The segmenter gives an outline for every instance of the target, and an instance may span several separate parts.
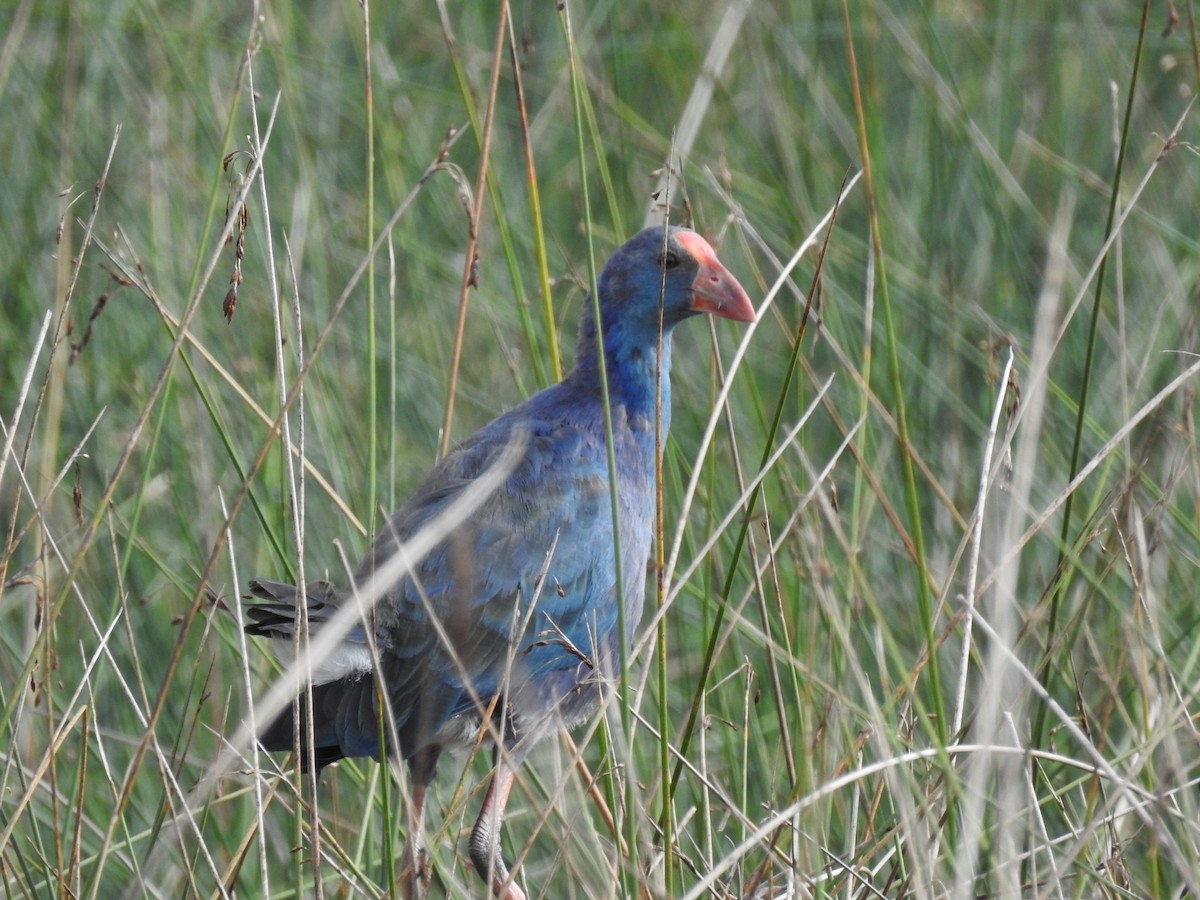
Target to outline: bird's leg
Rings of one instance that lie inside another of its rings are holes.
[[[497,900],[526,900],[526,895],[515,882],[500,855],[499,838],[505,807],[515,779],[515,771],[501,756],[498,760],[493,778],[485,796],[479,815],[470,835],[469,846],[470,857],[478,873],[490,887]]]
[[[417,782],[413,785],[409,813],[408,829],[400,869],[400,882],[401,894],[404,900],[423,900],[429,887],[430,875],[426,852],[423,842],[423,812],[426,795],[426,787],[424,783]]]

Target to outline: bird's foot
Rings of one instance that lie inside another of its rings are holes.
[[[494,895],[497,900],[528,900],[525,892],[514,882],[506,877],[502,883],[499,879],[493,879],[492,890]]]
[[[431,873],[427,851],[422,845],[413,846],[413,842],[406,842],[398,878],[402,897],[406,900],[424,900],[429,889]]]
[[[525,893],[516,883],[501,856],[497,839],[482,817],[474,828],[469,841],[469,853],[473,864],[481,878],[489,882],[493,896],[498,900],[527,900]]]

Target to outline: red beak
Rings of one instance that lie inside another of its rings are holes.
[[[750,298],[734,277],[720,262],[711,246],[699,235],[693,232],[681,231],[675,236],[679,243],[698,262],[699,270],[692,286],[693,298],[691,309],[698,312],[710,313],[728,319],[744,322],[755,322],[756,314]]]

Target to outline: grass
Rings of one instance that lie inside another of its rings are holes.
[[[0,524],[0,871],[5,897],[391,896],[404,835],[403,788],[372,762],[340,763],[317,786],[250,747],[246,722],[279,670],[238,628],[237,599],[251,576],[337,580],[440,452],[569,367],[575,322],[596,268],[652,211],[674,140],[684,163],[671,171],[673,219],[690,216],[765,311],[755,329],[693,322],[676,332],[673,429],[663,456],[662,594],[649,599],[621,697],[586,727],[545,743],[520,771],[504,848],[530,897],[1178,896],[1200,890],[1197,602],[1200,470],[1195,421],[1200,160],[1195,148],[1196,38],[1194,5],[782,3],[681,10],[668,4],[514,5],[506,22],[488,5],[267,4],[254,11],[119,1],[104,5],[18,2],[0,48],[0,102],[8,176],[0,192]],[[488,767],[485,754],[445,766],[429,805],[436,896],[478,896],[464,847]]]

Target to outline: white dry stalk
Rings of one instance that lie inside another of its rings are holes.
[[[817,245],[823,232],[832,220],[835,212],[861,176],[861,171],[848,179],[837,200],[795,251],[768,291],[756,313],[756,319],[744,329],[742,339],[728,368],[726,378],[720,388],[694,458],[703,459],[712,440],[737,372],[749,348],[754,335],[781,290],[790,278],[792,272],[806,253]],[[679,520],[667,560],[663,577],[664,589],[669,592],[684,537],[685,526],[704,468],[696,465],[688,482],[681,505]]]
[[[1057,513],[1070,495],[1076,490],[1121,446],[1128,435],[1185,385],[1200,373],[1200,358],[1185,369],[1152,397],[1126,421],[1079,471],[1057,496],[1047,504],[1015,542],[996,567],[992,576],[984,580],[980,587],[981,592],[988,590],[1019,555],[1024,546],[1041,532],[1050,518]]]
[[[987,499],[995,477],[992,464],[999,425],[1006,403],[1010,375],[1014,364],[1014,350],[1009,344],[1008,357],[999,384],[996,400],[984,444],[984,452],[981,465],[976,509],[973,517],[972,548],[968,561],[968,573],[965,594],[967,609],[960,658],[959,677],[953,716],[952,734],[957,735],[962,728],[972,643],[972,618],[975,607],[975,593],[983,536]]]
[[[689,565],[666,593],[662,606],[658,608],[643,630],[643,638],[634,645],[629,659],[636,659],[645,649],[647,645],[656,640],[655,634],[658,623],[698,569],[702,566],[708,553],[718,543],[725,532],[744,512],[744,508],[750,497],[771,471],[778,460],[794,442],[800,431],[809,420],[828,390],[833,380],[832,375],[820,388],[800,419],[790,428],[761,469],[746,485],[739,497],[731,504],[728,512],[713,528],[711,533],[698,550]],[[681,512],[681,524],[685,517]]]
[[[246,705],[249,726],[256,735],[259,730],[255,716],[253,683],[250,668],[250,656],[242,609],[239,602],[234,611],[238,624],[236,631],[237,648],[241,671],[243,699]],[[266,798],[263,791],[263,780],[257,777],[252,779],[254,792],[255,822],[259,835],[265,835],[265,814]],[[229,560],[231,583],[237,585],[241,583],[236,560],[236,546],[231,533],[227,533],[226,543]],[[258,840],[258,858],[261,881],[265,889],[269,884],[269,869],[266,851],[268,843],[264,840]],[[250,765],[256,773],[261,770],[260,744],[253,740],[250,744]],[[228,518],[228,510],[223,490],[218,489],[218,500],[222,515]]]
[[[1045,277],[1037,300],[1029,369],[1043,374],[1043,378],[1033,377],[1025,386],[1022,409],[1025,417],[1017,437],[1013,479],[1003,528],[998,538],[995,555],[1000,558],[1016,539],[1023,510],[1027,510],[1039,454],[1048,383],[1045,375],[1055,348],[1055,322],[1067,269],[1068,240],[1074,205],[1070,194],[1061,198],[1050,238]],[[982,808],[988,794],[987,785],[992,773],[988,760],[978,760],[973,768],[963,806],[964,826],[954,862],[959,897],[972,891],[976,862],[983,835]],[[1002,710],[1003,704],[1013,701],[1011,694],[1002,690],[1006,675],[1006,662],[993,653],[987,657],[987,693],[977,713],[976,734],[989,737],[999,733],[1003,714],[1015,720],[1016,714],[1013,709]],[[1015,592],[1020,568],[1018,558],[1001,571],[1002,578],[993,594],[1005,641],[1013,644],[1017,613]],[[977,590],[978,567],[973,566],[968,585],[969,629],[973,629],[976,599],[987,590]],[[1021,724],[1025,724],[1027,710],[1021,712]]]
[[[167,384],[200,301],[221,257],[227,240],[231,234],[241,205],[245,200],[260,170],[261,157],[252,162],[251,169],[235,200],[230,206],[229,214],[193,293],[188,300],[173,341],[113,467],[98,502],[98,509],[106,509],[135,451],[150,416]],[[148,733],[143,736],[122,780],[118,797],[128,797],[146,747],[155,744],[157,755],[161,756],[155,735]],[[101,839],[93,868],[96,873],[102,872],[112,850],[117,831],[125,820],[122,815],[114,815]],[[99,513],[85,527],[74,555],[67,567],[68,572],[74,571],[82,561],[95,536],[100,520]],[[94,900],[101,888],[102,879],[96,874],[88,898]],[[269,138],[278,108],[278,94],[266,134]],[[160,693],[159,702],[163,701],[166,693]]]
[[[400,219],[410,208],[419,192],[436,170],[435,163],[430,165],[401,201],[374,241],[370,250],[359,263],[336,299],[328,321],[318,336],[305,366],[297,375],[297,382],[303,381],[372,259]],[[437,528],[454,529],[503,478],[504,472],[487,482],[488,487],[481,496],[472,491],[460,498],[465,507],[455,505],[445,511],[443,516],[430,524],[435,530],[413,539],[421,555],[446,536],[446,532],[435,533]],[[191,807],[197,808],[207,801],[216,785],[218,776],[228,771],[232,764],[244,758],[239,749],[249,741],[249,723],[243,723],[227,751],[217,758],[202,777],[201,786],[191,796]],[[257,712],[259,718],[267,719],[278,715],[299,687],[302,676],[293,664],[285,674],[291,681],[268,694],[269,706],[260,705]],[[230,206],[231,212],[218,242],[218,251],[224,247],[240,204],[244,202],[260,170],[260,157],[255,159],[241,189]],[[210,572],[232,526],[232,522],[249,488],[244,485],[232,509],[220,527],[216,541],[202,571],[205,576]],[[309,651],[315,659],[328,650],[354,625],[353,617],[340,621],[336,630],[331,621],[321,629],[329,635],[328,641],[310,643]],[[102,869],[106,855],[112,851],[112,841],[120,818],[116,818],[104,836],[98,864]],[[171,354],[177,352],[179,335],[186,334],[195,306],[190,300],[186,310],[179,322],[177,339]],[[264,139],[264,147],[270,139],[279,103],[277,94]],[[196,296],[203,293],[215,266],[215,260],[204,271]],[[447,138],[439,153],[448,150],[466,130],[462,127]],[[509,453],[501,457],[496,466],[501,469],[511,463],[512,448]],[[272,419],[267,441],[273,441],[280,423]],[[394,569],[389,569],[397,579],[405,567],[398,562]],[[106,495],[110,493],[117,478],[115,474],[110,480]],[[138,434],[144,425],[144,415],[133,433]],[[154,396],[161,386],[157,384],[147,408],[153,405]],[[265,442],[258,454],[260,461],[266,450]],[[126,782],[133,777],[132,769],[126,776]],[[89,897],[94,900],[98,884]],[[151,870],[143,867],[144,877]],[[298,448],[288,445],[294,454]],[[173,828],[178,815],[170,823]],[[354,615],[358,610],[348,607]]]
[[[1195,101],[1194,97],[1188,102],[1169,135],[1162,141],[1162,148],[1150,164],[1128,200],[1115,219],[1108,237],[1094,256],[1092,264],[1084,275],[1077,291],[1064,315],[1053,342],[1054,347],[1058,347],[1069,328],[1077,311],[1087,297],[1093,282],[1114,244],[1118,239],[1127,220],[1137,207],[1138,201],[1169,151],[1178,142],[1178,137]],[[1033,381],[1046,378],[1046,370],[1031,369]],[[1018,410],[1016,421],[1020,421],[1024,409]],[[1046,368],[1050,364],[1052,357],[1048,356],[1045,361]],[[1070,493],[1076,485],[1074,481],[1066,493]]]
[[[811,503],[816,502],[828,518],[835,516],[822,489],[836,464],[864,423],[861,419],[849,429],[835,452],[820,470],[815,469],[793,441],[787,444],[796,450],[812,485],[796,502],[786,523],[777,532],[760,560],[754,560],[756,576],[762,576],[771,564],[771,560],[778,557],[798,524],[801,516]],[[739,615],[754,589],[750,584],[736,600],[729,603],[731,613],[723,634],[718,639],[717,654],[734,631],[740,629],[754,645],[770,648],[780,661],[792,669],[803,670],[807,662],[797,657],[774,637],[765,633],[759,624]],[[697,555],[701,559],[717,538],[711,538]],[[679,584],[685,584],[694,568],[690,566],[686,577],[681,578]],[[735,502],[732,507],[736,509],[739,504]]]
[[[5,441],[3,450],[0,454],[0,486],[2,486],[5,472],[12,451],[20,420],[41,352],[50,324],[52,313],[48,310],[44,315],[42,325],[30,356],[25,376],[22,380],[15,409],[9,426],[5,427],[0,419],[0,428],[5,428]]]
[[[666,166],[660,174],[643,224],[644,229],[661,223],[662,209],[670,207],[673,198],[672,191],[680,179],[673,176],[676,169],[683,169],[680,161],[690,153],[710,105],[715,86],[724,69],[753,0],[731,0],[714,34],[700,72],[693,85],[690,95],[674,131],[675,135]]]
[[[680,900],[696,900],[713,892],[723,874],[740,863],[747,853],[759,848],[763,841],[800,811],[808,808],[858,782],[893,770],[904,769],[916,763],[936,760],[944,754],[950,757],[982,753],[993,754],[1010,754],[1023,758],[1030,757],[1072,767],[1088,775],[1098,775],[1111,779],[1114,773],[1107,765],[1091,765],[1079,759],[1047,751],[1031,751],[1006,745],[952,744],[943,748],[934,747],[904,752],[848,772],[824,783],[820,787],[774,813],[759,824],[757,828],[720,860]],[[1119,782],[1135,802],[1131,811],[1144,818],[1159,811],[1162,797],[1131,783]]]
[[[1060,900],[1065,900],[1065,892],[1057,862],[1051,848],[1051,840],[1043,814],[1032,775],[1032,768],[1025,759],[1021,777],[1022,787],[1026,794],[1028,813],[1037,825],[1037,836],[1046,850],[1045,854],[1050,871],[1050,883],[1054,888],[1054,895]],[[1014,746],[1019,746],[1022,742],[1022,737],[1011,714],[1005,713],[1005,723],[1013,739]],[[1035,870],[1034,883],[1040,883]]]
[[[309,635],[305,564],[305,501],[304,466],[297,472],[293,455],[284,453],[285,475],[296,555],[297,625],[294,636],[294,658],[302,659],[306,667],[305,685],[312,685],[311,656],[307,654]],[[262,229],[273,333],[278,390],[281,438],[285,446],[292,446],[291,419],[288,408],[289,389],[284,343],[279,284],[277,275],[265,168],[257,179],[263,221],[267,225]],[[301,691],[299,702],[304,711],[300,718],[307,733],[303,737],[309,756],[307,769],[309,789],[308,806],[298,806],[309,815],[310,850],[313,868],[313,884],[316,900],[323,900],[323,881],[320,875],[322,844],[320,829],[320,793],[316,787],[320,769],[315,763],[314,721],[311,688]],[[253,133],[250,142],[255,158],[266,152],[261,133],[254,83],[253,61],[247,64],[247,72]],[[293,409],[297,419],[297,438],[295,442],[300,459],[305,459],[304,404],[304,382],[300,379]],[[297,293],[294,298],[295,334],[295,355],[298,372],[304,372],[303,332],[299,298]],[[245,625],[239,608],[239,626]]]
[[[790,538],[801,517],[814,501],[825,510],[830,502],[824,489],[834,468],[863,425],[865,420],[859,420],[847,431],[838,447],[820,470],[816,470],[793,440],[787,445],[795,449],[812,485],[795,503],[787,520],[759,559],[753,561],[755,577],[761,577],[784,550],[784,545]],[[718,656],[734,630],[741,630],[758,646],[769,647],[778,659],[793,669],[803,669],[806,663],[762,629],[759,624],[741,614],[755,589],[753,579],[737,599],[729,602],[730,615],[717,642]],[[716,540],[712,539],[702,549],[706,552]],[[696,568],[694,564],[687,573],[689,579]],[[681,579],[680,583],[686,583],[686,579]],[[703,552],[697,556],[703,558]]]

